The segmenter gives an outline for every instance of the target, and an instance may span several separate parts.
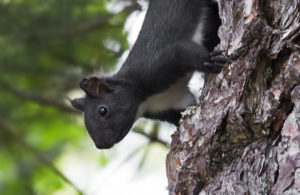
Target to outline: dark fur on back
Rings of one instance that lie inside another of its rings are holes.
[[[217,11],[217,5],[207,0],[150,0],[148,9],[140,34],[127,59],[117,74],[110,77],[104,78],[95,77],[86,79],[81,83],[81,87],[86,93],[86,97],[73,100],[72,105],[76,108],[84,112],[84,120],[89,133],[98,148],[109,148],[124,138],[138,117],[145,117],[162,120],[177,124],[180,117],[180,112],[184,110],[186,106],[194,104],[195,100],[188,91],[186,85],[191,73],[196,70],[206,72],[217,72],[221,70],[222,65],[211,61],[209,54],[219,41],[217,34],[217,30],[220,24]],[[199,35],[202,34],[202,41],[198,42],[194,40],[195,35]],[[172,86],[179,86],[180,88],[172,88]]]

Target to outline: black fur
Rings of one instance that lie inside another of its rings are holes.
[[[145,118],[149,118],[159,120],[166,121],[170,123],[177,124],[181,116],[181,114],[182,110],[179,110],[172,109],[168,110],[156,113],[147,113],[147,112],[143,115]]]
[[[84,112],[84,118],[85,124],[90,135],[98,148],[110,148],[116,143],[123,139],[131,128],[135,120],[140,116],[167,121],[172,123],[177,124],[184,107],[176,108],[176,105],[172,105],[164,110],[155,110],[148,106],[146,110],[141,109],[146,101],[158,94],[168,91],[172,85],[176,83],[179,79],[186,77],[190,78],[190,73],[196,70],[213,73],[220,71],[222,65],[211,61],[209,54],[219,41],[217,34],[217,30],[220,24],[217,11],[217,5],[207,0],[150,0],[148,10],[141,30],[137,40],[127,59],[118,73],[110,77],[104,78],[98,78],[96,77],[84,79],[80,85],[87,95],[83,98],[76,99],[71,102],[74,107]],[[203,23],[203,41],[196,44],[193,38],[201,20]],[[101,117],[98,113],[98,109],[103,106],[108,109],[107,115]],[[190,105],[195,103],[194,98],[185,104]],[[164,104],[169,102],[168,98],[160,100]]]

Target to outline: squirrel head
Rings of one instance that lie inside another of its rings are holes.
[[[138,107],[138,102],[129,86],[120,81],[116,81],[112,79],[101,79],[97,77],[84,78],[80,83],[81,88],[86,94],[86,96],[82,98],[78,98],[71,101],[72,106],[84,113],[84,122],[88,132],[98,149],[103,149],[111,148],[115,143],[117,143],[123,139],[129,131],[135,121]]]

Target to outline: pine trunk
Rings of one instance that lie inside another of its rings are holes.
[[[195,109],[187,111],[179,128],[172,137],[171,150],[168,155],[167,162],[167,172],[170,194],[293,194],[300,194],[300,0],[219,0],[219,11],[222,22],[219,32],[221,40],[218,49],[224,51],[232,59],[219,75],[207,75],[200,105]]]

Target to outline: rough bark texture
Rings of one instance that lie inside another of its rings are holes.
[[[191,115],[185,117],[177,131],[172,138],[171,150],[167,159],[167,172],[169,183],[169,194],[176,194],[293,194],[300,193],[300,0],[219,0],[219,9],[222,25],[219,31],[221,42],[217,49],[224,50],[232,60],[219,75],[207,75],[200,106],[193,111]]]

